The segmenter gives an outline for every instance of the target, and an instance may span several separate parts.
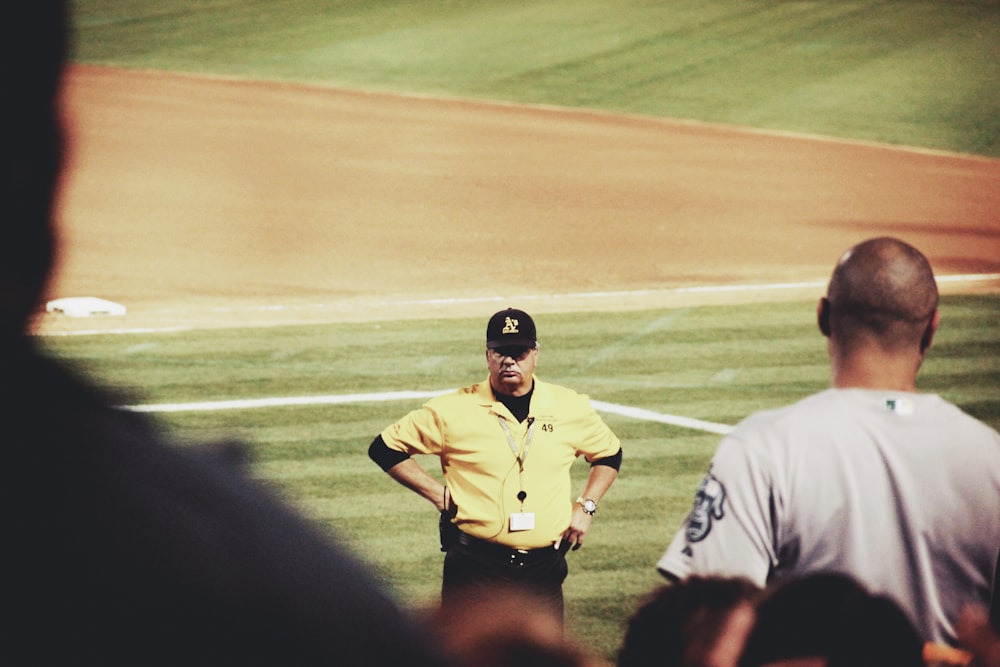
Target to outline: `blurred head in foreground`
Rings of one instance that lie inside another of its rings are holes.
[[[774,587],[757,605],[757,620],[746,643],[740,667],[772,667],[777,665],[808,664],[823,667],[923,667],[923,641],[900,607],[887,597],[872,594],[850,577],[839,574],[812,574]]]
[[[441,667],[446,662],[363,564],[332,540],[326,528],[309,520],[241,465],[246,447],[226,441],[205,446],[175,441],[150,418],[125,409],[102,388],[44,354],[25,333],[28,317],[41,299],[55,252],[53,207],[61,165],[62,137],[58,111],[61,76],[66,47],[66,7],[60,2],[35,0],[7,4],[0,25],[0,62],[6,67],[2,155],[3,220],[0,247],[0,422],[5,428],[5,563],[4,601],[16,612],[5,636],[5,650],[33,664],[170,665],[312,665],[351,664]]]
[[[744,640],[754,619],[753,604],[761,589],[746,578],[695,576],[659,587],[640,606],[630,619],[618,658],[618,667],[735,667]]]
[[[459,600],[433,610],[426,619],[431,632],[437,637],[447,654],[457,659],[460,664],[478,667],[607,667],[604,661],[573,643],[564,636],[562,618],[546,599],[522,588],[500,588],[484,596],[473,590]]]
[[[0,153],[3,218],[0,245],[0,334],[5,338],[23,333],[28,317],[40,301],[53,261],[55,245],[52,217],[62,155],[62,132],[58,106],[58,97],[64,60],[67,48],[65,3],[57,0],[39,0],[31,2],[12,3],[4,10],[6,15],[1,23],[0,60],[3,64],[5,95],[2,149]]]

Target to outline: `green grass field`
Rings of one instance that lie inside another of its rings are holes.
[[[447,389],[485,378],[482,337],[484,323],[478,318],[443,322],[419,321],[47,338],[43,342],[50,351],[124,395],[124,405]],[[767,305],[692,308],[607,314],[581,313],[537,316],[542,348],[538,374],[589,394],[593,399],[732,425],[752,411],[791,402],[828,385],[825,342],[813,325],[814,303]],[[367,445],[377,432],[420,402],[419,400],[254,409],[165,413],[157,417],[191,440],[238,434],[254,446],[257,472],[352,546],[407,603],[418,607],[433,602],[441,582],[435,510],[389,479],[366,456]],[[682,428],[606,415],[606,420],[621,437],[626,453],[621,476],[604,502],[585,549],[570,555],[571,571],[566,587],[569,632],[610,659],[619,644],[624,624],[640,597],[660,582],[653,567],[688,508],[719,436]],[[995,427],[1000,427],[1000,296],[947,297],[942,305],[943,326],[921,377],[921,389],[938,392]],[[587,470],[584,461],[573,470],[580,486]],[[430,470],[436,471],[433,459],[423,461]]]
[[[79,62],[417,93],[572,106],[772,128],[1000,156],[1000,3],[919,1],[769,2],[740,0],[659,2],[411,0],[407,1],[233,0],[76,0],[73,57]],[[450,388],[485,378],[481,318],[440,323],[421,321],[49,338],[42,345],[120,393],[124,403],[161,403]],[[603,314],[538,315],[543,347],[539,374],[608,402],[732,425],[756,409],[786,404],[827,385],[825,343],[815,330],[813,302]],[[164,423],[192,440],[238,434],[253,445],[257,472],[352,546],[409,603],[419,606],[434,600],[441,576],[434,509],[388,479],[365,455],[372,436],[420,401],[370,402],[336,405],[159,414]],[[605,500],[585,549],[572,555],[566,591],[569,631],[605,656],[613,658],[625,622],[640,597],[660,582],[653,567],[685,513],[719,436],[609,415],[606,419],[623,440],[626,455],[621,477]],[[921,388],[939,393],[1000,428],[1000,295],[945,298],[943,327],[921,379]],[[581,481],[587,470],[582,462],[573,472]]]

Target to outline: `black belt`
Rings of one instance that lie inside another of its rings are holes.
[[[522,566],[529,563],[537,562],[555,557],[563,553],[552,546],[526,550],[513,548],[508,546],[474,537],[463,532],[459,535],[458,542],[471,553],[491,558],[515,566]]]

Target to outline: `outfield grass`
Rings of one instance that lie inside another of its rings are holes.
[[[52,354],[99,379],[129,404],[446,389],[485,378],[481,318],[440,321],[428,320],[44,338],[41,343]],[[732,425],[752,411],[796,400],[829,384],[825,342],[814,327],[814,303],[702,307],[620,313],[538,314],[542,347],[538,375],[588,393],[593,399]],[[242,410],[169,413],[158,416],[167,426],[192,439],[237,435],[251,443],[256,456],[255,472],[352,546],[409,605],[432,603],[439,588],[441,556],[437,548],[436,516],[432,508],[389,479],[366,457],[367,444],[380,429],[420,404],[419,400]],[[626,454],[621,476],[607,497],[584,549],[570,555],[571,573],[566,588],[569,632],[607,657],[613,657],[627,619],[641,596],[660,582],[653,566],[689,507],[695,487],[719,438],[712,434],[609,415],[605,418],[622,439]],[[997,428],[1000,424],[1000,296],[945,297],[942,306],[943,325],[919,382],[923,390],[936,391]],[[579,488],[588,468],[581,460],[573,470]],[[436,472],[434,459],[421,459],[428,469]]]
[[[847,1],[679,0],[671,2],[584,0],[483,2],[479,0],[412,0],[405,2],[270,0],[176,2],[172,0],[76,0],[75,59],[82,62],[439,95],[451,95],[590,108],[815,133],[1000,156],[1000,3],[993,0],[974,2],[906,1]]]

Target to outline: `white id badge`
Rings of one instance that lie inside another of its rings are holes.
[[[509,526],[509,530],[512,532],[528,530],[534,529],[535,525],[535,518],[533,512],[522,512],[520,513],[513,513],[510,515]]]

